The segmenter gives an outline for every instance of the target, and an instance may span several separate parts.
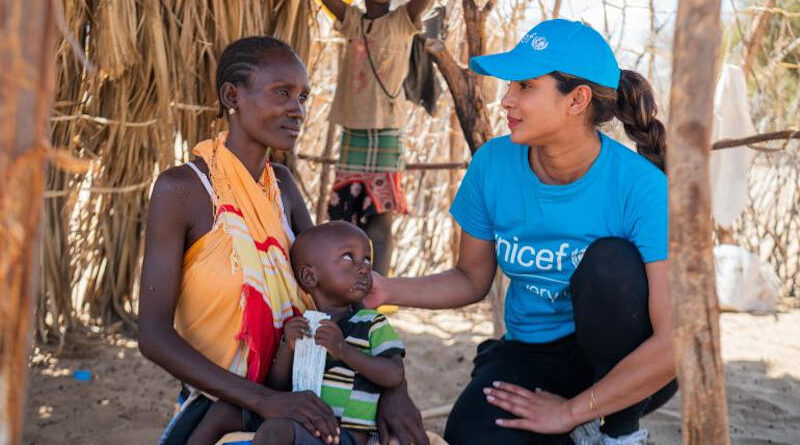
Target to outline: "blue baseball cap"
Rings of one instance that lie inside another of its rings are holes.
[[[469,64],[470,68],[478,74],[491,76],[510,81],[520,81],[537,77],[557,71],[579,77],[607,87],[617,89],[619,82],[620,70],[613,51],[601,34],[582,22],[559,19],[554,19],[541,22],[527,33],[511,51],[496,54],[472,57]]]

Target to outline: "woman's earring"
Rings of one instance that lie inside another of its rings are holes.
[[[228,110],[229,115],[232,116],[236,114],[237,112],[236,108],[232,107],[231,106]]]

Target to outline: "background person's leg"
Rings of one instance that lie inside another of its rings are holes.
[[[600,380],[621,360],[652,335],[648,306],[648,284],[644,264],[637,248],[629,241],[619,238],[601,238],[592,243],[587,249],[571,280],[571,289],[573,301],[577,342],[593,369],[595,381]],[[613,437],[629,434],[639,429],[639,418],[666,402],[678,390],[674,380],[653,396],[619,412],[606,416],[606,423],[602,428],[603,432]]]
[[[329,195],[328,210],[328,215],[330,220],[343,220],[351,223],[355,225],[361,225],[360,221],[364,199],[367,196],[362,183],[358,182],[344,185],[333,189]]]
[[[372,241],[373,245],[373,270],[386,277],[390,266],[393,247],[392,222],[393,220],[391,212],[385,212],[380,214],[375,214],[368,217],[365,229],[368,236]]]

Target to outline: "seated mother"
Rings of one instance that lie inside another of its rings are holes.
[[[670,332],[670,307],[667,291],[667,181],[663,172],[665,127],[658,121],[652,91],[646,80],[634,72],[620,70],[611,48],[599,33],[579,22],[552,19],[535,26],[511,52],[472,58],[472,70],[511,82],[503,99],[511,135],[490,140],[476,152],[450,211],[462,229],[459,254],[455,268],[436,275],[417,278],[377,278],[368,305],[386,303],[435,309],[460,307],[482,300],[490,288],[497,264],[511,280],[505,303],[506,334],[503,339],[479,345],[470,382],[458,398],[447,422],[445,438],[451,445],[480,444],[644,443],[648,433],[639,429],[639,418],[667,401],[676,391]],[[638,155],[596,129],[616,116],[638,148]]]
[[[330,443],[338,442],[336,416],[315,394],[278,392],[263,385],[282,334],[283,321],[314,304],[296,286],[287,255],[295,234],[313,225],[294,180],[286,168],[268,163],[268,148],[286,152],[294,147],[306,114],[305,105],[309,92],[306,69],[289,45],[270,37],[250,37],[234,42],[224,50],[219,61],[216,83],[221,115],[227,114],[229,131],[197,144],[193,162],[164,171],[155,183],[150,204],[141,285],[139,316],[139,346],[144,355],[183,382],[180,411],[172,420],[161,438],[161,444],[183,444],[219,398],[268,419],[278,417],[293,419]],[[420,417],[402,384],[398,390],[385,391],[379,406],[379,427],[384,436],[391,431],[404,443],[427,444]],[[232,428],[247,428],[245,414],[241,425]]]

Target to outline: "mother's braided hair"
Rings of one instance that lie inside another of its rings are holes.
[[[557,87],[562,94],[566,94],[573,90],[580,85],[588,85],[592,91],[592,100],[590,106],[589,120],[592,126],[597,126],[616,117],[622,122],[627,135],[636,145],[638,152],[663,171],[665,167],[666,133],[663,123],[656,118],[657,112],[657,107],[652,89],[648,81],[638,73],[628,70],[622,70],[618,90],[599,85],[582,78],[558,72],[550,73],[557,80]]]

